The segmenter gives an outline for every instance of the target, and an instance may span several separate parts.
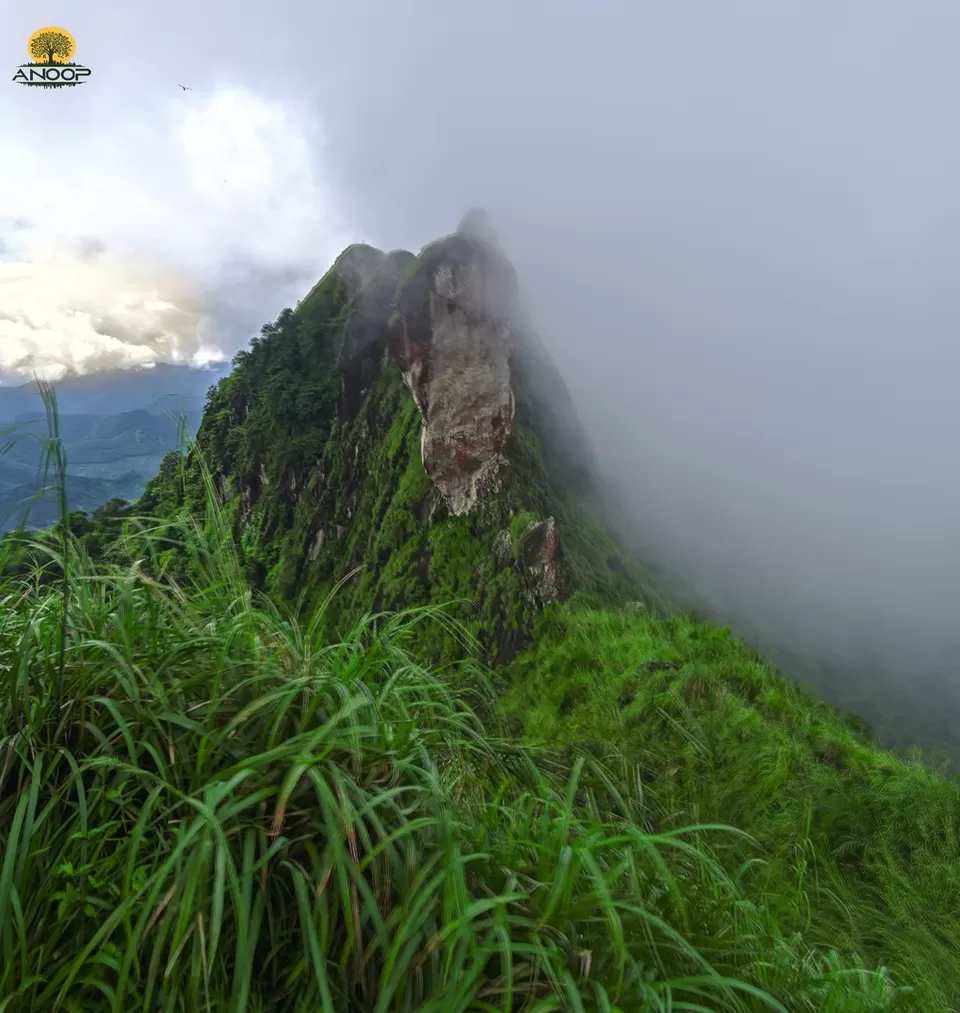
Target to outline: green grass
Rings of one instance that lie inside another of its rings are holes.
[[[561,748],[569,744],[588,747],[594,755],[638,767],[654,824],[664,829],[690,822],[720,820],[747,831],[755,844],[730,836],[716,843],[717,859],[784,934],[800,931],[808,942],[862,957],[868,966],[889,965],[896,979],[916,989],[903,1008],[928,1011],[957,1009],[960,999],[960,784],[918,760],[896,756],[870,741],[859,719],[843,716],[778,675],[730,634],[684,615],[664,619],[644,610],[598,610],[572,602],[549,611],[540,621],[534,647],[514,666],[508,710],[523,717],[528,740]]]
[[[747,664],[724,634],[600,613],[557,610],[545,618],[539,644],[517,668],[532,696],[530,727],[567,753],[513,741],[504,734],[499,706],[466,640],[461,662],[428,670],[410,651],[419,625],[433,623],[464,637],[439,608],[365,617],[343,638],[327,640],[322,605],[297,620],[251,594],[207,476],[208,510],[200,522],[183,513],[165,525],[129,517],[117,557],[91,561],[64,522],[57,537],[35,540],[32,568],[0,578],[0,1011],[361,1011],[365,1013],[609,1011],[822,1011],[840,1013],[947,1008],[935,961],[951,954],[943,939],[900,982],[942,991],[900,992],[882,969],[860,967],[854,937],[825,938],[809,912],[823,899],[798,853],[788,893],[759,898],[753,868],[784,868],[802,790],[784,794],[781,814],[767,815],[770,795],[784,785],[764,764],[790,771],[803,759],[801,730],[784,723],[778,751],[728,757],[741,771],[713,787],[706,779],[707,719],[682,726],[685,692],[658,682],[657,715],[628,736],[607,692],[636,665],[658,656]],[[911,827],[910,842],[945,829],[901,783],[890,826]],[[934,899],[915,864],[895,866],[947,920],[950,894]],[[742,678],[781,692],[800,716],[792,691],[749,668]],[[191,563],[176,580],[166,568],[175,542]],[[811,704],[807,724],[841,729]],[[727,743],[752,727],[748,713],[738,714]],[[728,682],[703,669],[703,696]],[[945,784],[916,769],[913,790]],[[62,468],[53,410],[50,460]],[[604,742],[601,759],[579,745],[590,738]],[[555,695],[577,683],[573,704]],[[752,824],[753,841],[728,824]],[[753,724],[775,720],[759,708]]]

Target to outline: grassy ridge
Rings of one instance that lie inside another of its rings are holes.
[[[182,514],[162,527],[126,518],[123,549],[115,562],[91,560],[64,522],[59,541],[37,542],[34,568],[0,580],[0,1010],[122,1010],[553,1011],[868,1011],[894,1009],[901,997],[883,975],[810,944],[749,898],[719,860],[742,835],[724,826],[664,827],[651,803],[648,777],[624,751],[598,762],[574,750],[567,759],[510,741],[500,734],[497,707],[465,643],[466,662],[427,671],[408,650],[419,623],[449,624],[442,611],[420,609],[397,616],[366,616],[345,639],[324,638],[323,606],[298,622],[252,596],[209,484],[205,524]],[[174,580],[165,568],[173,542],[190,558],[190,579]]]
[[[728,632],[682,616],[663,619],[643,610],[600,610],[572,602],[541,618],[533,648],[515,665],[509,710],[524,717],[528,739],[557,745],[588,745],[596,756],[623,758],[641,772],[652,817],[660,828],[720,819],[748,831],[755,844],[730,836],[717,843],[718,858],[776,924],[781,932],[799,931],[810,942],[861,955],[869,964],[888,963],[898,980],[913,983],[916,991],[904,1008],[930,1011],[956,1009],[960,999],[960,785],[920,762],[898,757],[869,742],[858,719],[841,715],[774,672]]]

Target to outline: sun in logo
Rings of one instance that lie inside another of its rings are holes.
[[[70,61],[76,50],[76,44],[72,35],[64,29],[57,27],[46,27],[37,30],[29,37],[27,49],[29,54],[35,63],[48,65],[59,64],[64,64]]]

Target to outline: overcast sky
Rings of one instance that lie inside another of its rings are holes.
[[[12,76],[40,23],[69,28],[92,77],[81,87],[47,92],[8,83],[0,109],[0,370],[228,354],[303,293],[349,240],[413,249],[453,227],[466,207],[484,204],[516,264],[536,323],[566,376],[607,470],[628,487],[638,535],[734,619],[803,669],[840,700],[884,710],[889,723],[945,738],[960,727],[957,669],[960,555],[960,142],[955,124],[960,82],[960,7],[954,0],[677,3],[487,0],[482,4],[373,0],[353,4],[170,2],[158,5],[74,2],[4,6],[0,50]]]

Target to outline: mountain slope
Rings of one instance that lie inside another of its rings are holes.
[[[295,311],[286,311],[236,358],[233,372],[218,385],[197,436],[253,583],[274,597],[320,600],[347,577],[330,606],[330,619],[347,621],[363,611],[470,600],[453,611],[479,635],[490,659],[502,661],[517,653],[543,605],[579,590],[606,600],[642,597],[640,572],[603,526],[590,454],[564,383],[517,313],[517,283],[511,266],[490,236],[481,234],[467,218],[457,233],[427,245],[418,257],[360,246],[350,247]],[[158,478],[148,489],[142,505],[151,510],[202,501],[202,481],[194,456],[181,483]],[[456,642],[450,636],[433,643],[433,650],[456,652]]]
[[[273,600],[317,605],[336,589],[322,619],[342,632],[366,612],[457,601],[451,612],[466,622],[493,663],[513,729],[535,745],[601,757],[622,794],[640,798],[645,828],[678,849],[679,827],[697,824],[696,849],[715,857],[730,885],[728,893],[694,875],[671,887],[689,932],[731,972],[774,990],[790,1011],[952,1011],[960,1000],[960,965],[953,952],[960,929],[960,837],[956,832],[960,786],[917,761],[896,757],[873,742],[863,722],[838,714],[781,677],[725,630],[671,611],[646,573],[608,532],[591,456],[563,382],[516,309],[516,278],[484,223],[468,216],[458,232],[411,254],[351,246],[294,312],[286,311],[241,353],[208,402],[194,454],[168,456],[137,508],[161,515],[205,512],[212,496],[250,581]],[[428,660],[455,660],[465,654],[456,634],[439,623],[419,623],[411,641]],[[592,789],[576,796],[590,806]],[[573,866],[584,856],[564,851]]]
[[[350,247],[301,304],[264,329],[209,399],[194,453],[168,454],[134,510],[110,503],[99,515],[32,538],[0,538],[0,741],[10,743],[0,782],[0,854],[9,854],[0,888],[0,1000],[43,1011],[61,999],[77,1008],[291,1009],[729,1010],[736,1013],[950,1013],[959,1004],[960,785],[920,762],[883,751],[859,720],[844,717],[784,679],[725,630],[666,608],[646,575],[609,534],[591,458],[562,381],[516,309],[517,281],[484,220],[470,215],[457,232],[413,254]],[[484,673],[434,605],[452,600],[498,670]],[[76,416],[74,433],[103,454],[130,429]],[[0,479],[17,483],[31,461],[10,461]],[[363,619],[372,609],[416,608],[404,617]],[[291,619],[281,607],[301,597],[314,607]],[[172,526],[138,523],[143,510]],[[271,599],[249,596],[247,577]]]

